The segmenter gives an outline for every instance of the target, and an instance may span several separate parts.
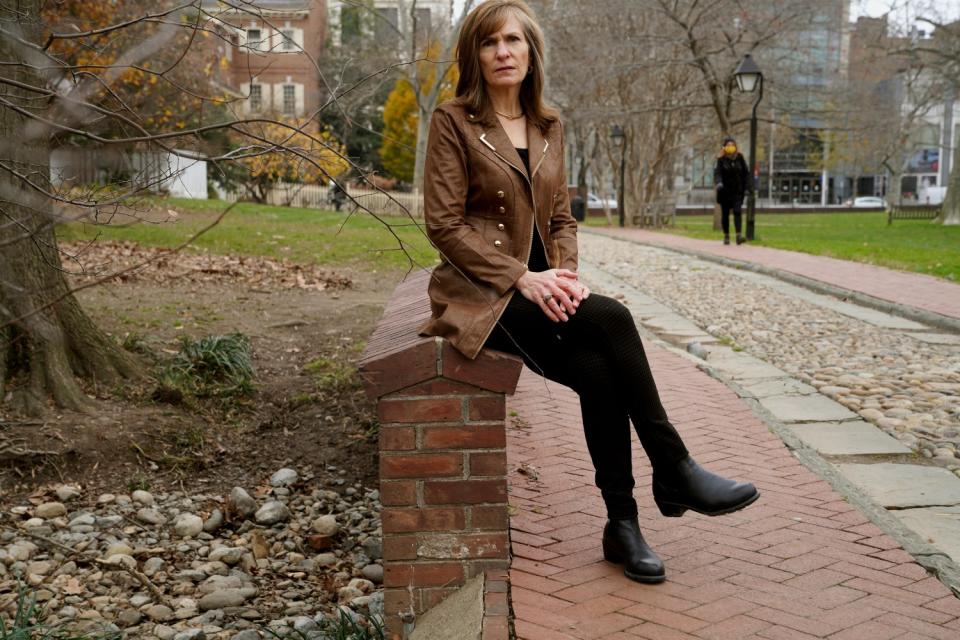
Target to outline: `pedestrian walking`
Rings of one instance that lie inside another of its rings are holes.
[[[727,479],[703,469],[693,460],[662,406],[636,325],[629,310],[616,299],[592,293],[578,277],[577,223],[571,215],[564,163],[564,136],[557,112],[544,104],[544,39],[531,9],[521,0],[486,0],[469,13],[459,35],[457,57],[460,73],[455,99],[436,108],[431,121],[424,174],[424,206],[427,234],[442,256],[428,284],[432,315],[420,334],[442,336],[471,360],[485,347],[518,354],[534,372],[572,388],[579,395],[586,440],[608,516],[601,543],[605,559],[624,564],[627,577],[642,582],[661,582],[666,578],[663,562],[645,541],[640,530],[631,463],[631,422],[653,466],[653,497],[663,516],[677,517],[690,510],[709,515],[727,514],[753,503],[759,495],[753,484]]]
[[[340,212],[341,208],[346,200],[347,194],[341,185],[335,180],[331,178],[329,189],[329,197],[330,201],[334,206],[336,211]]]
[[[714,181],[717,201],[721,207],[721,219],[724,236],[724,245],[730,245],[729,215],[733,212],[737,245],[746,242],[741,233],[742,219],[742,206],[746,192],[753,189],[750,170],[743,156],[738,150],[737,144],[734,138],[727,136],[723,141],[722,153],[717,159],[714,170]]]

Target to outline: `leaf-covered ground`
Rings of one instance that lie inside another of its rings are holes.
[[[50,483],[78,482],[92,491],[194,485],[219,491],[284,466],[331,464],[349,470],[353,478],[369,485],[375,478],[376,427],[373,407],[359,386],[354,366],[400,274],[345,277],[331,269],[266,258],[184,253],[151,262],[149,266],[79,293],[82,305],[116,340],[137,353],[146,370],[155,373],[180,350],[181,338],[244,333],[251,341],[255,389],[249,397],[189,398],[173,403],[155,400],[156,380],[152,378],[139,385],[110,387],[88,385],[87,392],[98,399],[99,407],[94,415],[52,411],[46,419],[32,420],[0,411],[0,500],[14,499]],[[128,243],[100,241],[87,250],[76,244],[64,247],[81,256],[81,263],[65,263],[66,268],[83,274],[72,278],[76,285],[143,261],[160,250]]]

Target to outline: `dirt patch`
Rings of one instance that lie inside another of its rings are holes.
[[[77,482],[90,493],[189,487],[205,491],[226,491],[236,484],[250,486],[282,466],[312,467],[319,473],[332,464],[344,480],[376,486],[376,429],[374,409],[351,372],[388,296],[402,274],[322,273],[280,263],[234,261],[220,265],[190,257],[189,265],[173,259],[144,273],[80,292],[81,303],[91,316],[118,340],[143,351],[148,371],[154,358],[167,358],[179,348],[179,338],[240,332],[250,337],[257,388],[251,397],[237,399],[202,399],[178,405],[153,401],[154,381],[109,389],[90,387],[87,392],[100,398],[96,414],[54,413],[42,420],[28,420],[0,413],[0,497],[7,503],[50,483]]]

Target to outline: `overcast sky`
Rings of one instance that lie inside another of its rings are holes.
[[[876,17],[892,11],[894,18],[899,21],[907,21],[912,13],[916,12],[914,8],[918,6],[934,4],[927,0],[914,1],[908,0],[854,0],[851,4],[851,19],[854,20],[861,15]],[[960,18],[960,0],[935,0],[939,12],[943,13],[945,18],[952,19]]]
[[[879,16],[890,11],[892,6],[901,8],[901,15],[903,6],[917,3],[909,0],[852,0],[851,17],[854,21],[860,15]],[[936,0],[936,4],[946,13],[949,18],[960,19],[960,0]],[[455,10],[459,12],[465,0],[455,0]]]

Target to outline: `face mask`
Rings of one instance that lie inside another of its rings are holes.
[[[732,155],[737,152],[737,148],[735,145],[729,144],[723,147],[726,154],[731,155]]]

